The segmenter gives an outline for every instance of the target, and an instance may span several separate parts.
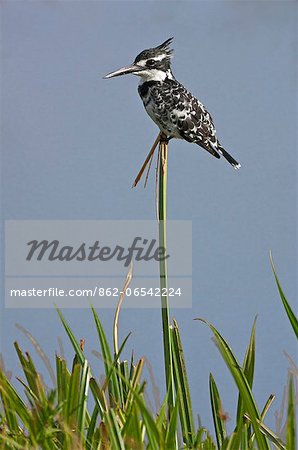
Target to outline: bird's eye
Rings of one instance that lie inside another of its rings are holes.
[[[150,67],[154,66],[154,65],[156,61],[153,59],[148,59],[146,65]]]

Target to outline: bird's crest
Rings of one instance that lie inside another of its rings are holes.
[[[174,37],[171,37],[164,42],[158,46],[156,48],[167,54],[167,55],[171,57],[173,53],[173,49],[170,48],[171,43],[172,44]]]
[[[145,60],[152,57],[164,56],[166,60],[170,61],[172,57],[173,53],[173,49],[169,48],[174,38],[172,37],[171,37],[157,47],[147,49],[143,51],[136,57],[134,62],[137,63],[142,60]]]

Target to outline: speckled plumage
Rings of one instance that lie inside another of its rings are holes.
[[[177,138],[184,139],[189,142],[195,143],[201,146],[219,159],[219,155],[214,148],[220,148],[212,118],[203,105],[182,85],[174,79],[167,78],[163,82],[147,81],[139,85],[138,91],[147,112],[152,119],[169,138]]]
[[[240,168],[240,164],[222,147],[216,135],[215,127],[211,116],[202,103],[195,97],[181,84],[175,78],[171,69],[171,59],[174,51],[170,48],[173,38],[170,38],[159,46],[142,51],[135,59],[132,65],[118,70],[107,75],[106,78],[109,78],[126,74],[131,73],[141,77],[138,91],[147,112],[163,133],[169,138],[179,138],[198,145],[206,150],[216,158],[220,158],[221,155],[236,169]]]

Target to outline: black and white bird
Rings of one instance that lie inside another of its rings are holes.
[[[171,67],[171,59],[174,51],[170,48],[173,38],[170,38],[160,45],[156,47],[147,49],[141,52],[130,66],[121,68],[105,76],[106,79],[127,74],[133,74],[141,77],[138,91],[147,112],[152,119],[158,126],[167,139],[176,138],[183,139],[189,142],[194,143],[206,150],[215,157],[220,158],[221,154],[235,169],[239,169],[240,165],[221,145],[216,135],[216,130],[211,116],[201,102],[196,98],[181,84],[177,81],[172,72]]]

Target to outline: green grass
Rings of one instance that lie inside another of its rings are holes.
[[[17,379],[18,387],[11,382],[4,369],[0,370],[0,448],[5,450],[16,449],[61,449],[65,450],[82,449],[157,449],[238,449],[242,450],[255,449],[265,450],[270,448],[296,450],[296,395],[297,377],[292,373],[288,386],[285,426],[286,432],[284,441],[265,425],[266,414],[272,403],[274,397],[269,397],[265,405],[258,406],[253,394],[254,370],[256,355],[255,320],[243,363],[239,362],[230,345],[213,325],[201,319],[210,329],[217,347],[235,383],[238,393],[238,402],[233,431],[229,436],[226,429],[226,419],[215,376],[209,374],[210,404],[215,428],[209,431],[195,423],[184,355],[177,321],[173,320],[170,331],[173,378],[173,386],[169,386],[159,410],[155,414],[151,409],[143,373],[144,359],[128,361],[122,358],[122,353],[129,336],[118,346],[118,321],[114,320],[112,347],[95,309],[91,308],[99,345],[104,362],[105,378],[101,383],[94,373],[84,354],[83,346],[75,336],[61,311],[57,310],[63,327],[73,347],[74,357],[70,365],[61,356],[56,356],[55,386],[51,389],[46,388],[29,353],[24,353],[16,342],[15,347],[23,372],[23,379]],[[274,271],[282,302],[288,315],[289,306]],[[291,315],[289,322],[293,329],[296,324]],[[119,316],[119,308],[114,316]],[[19,395],[20,387],[24,394]]]

